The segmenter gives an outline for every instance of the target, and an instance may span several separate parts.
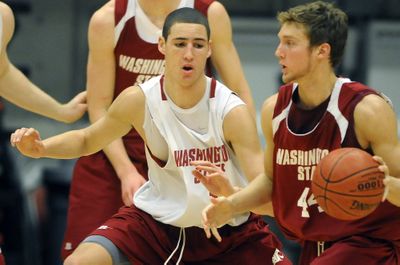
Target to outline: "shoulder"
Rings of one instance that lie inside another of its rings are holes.
[[[385,113],[386,112],[392,112],[392,108],[388,101],[386,100],[382,97],[376,94],[370,94],[363,97],[363,98],[356,106],[354,112],[355,117],[369,119],[372,117],[380,117],[380,115]]]
[[[90,20],[89,27],[89,37],[105,38],[109,38],[112,33],[113,36],[114,32],[115,21],[114,16],[114,1],[109,1],[95,12],[92,16]],[[112,36],[112,41],[114,41],[114,39]]]
[[[272,113],[274,109],[277,102],[278,94],[278,93],[275,94],[269,97],[263,102],[262,109],[262,115],[269,113]]]
[[[3,24],[3,28],[2,30],[3,34],[2,38],[3,42],[3,46],[7,45],[13,36],[15,23],[14,19],[14,15],[10,7],[6,4],[2,2],[0,2],[0,11]]]
[[[220,2],[216,1],[215,1],[210,4],[210,5],[207,11],[207,15],[210,25],[211,28],[218,28],[224,25],[226,25],[226,23],[230,23],[230,19],[228,14],[225,8]]]
[[[214,16],[227,14],[227,12],[225,8],[221,3],[217,1],[213,1],[209,6],[207,12],[208,16]]]
[[[143,93],[142,89],[138,86],[132,86],[123,90],[118,96],[115,100],[115,102],[111,105],[115,105],[114,108],[122,112],[127,113],[132,113],[132,111],[134,111],[142,109],[144,105],[145,99],[144,93]]]

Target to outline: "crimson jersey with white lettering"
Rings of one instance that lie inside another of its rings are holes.
[[[342,78],[338,78],[331,96],[319,106],[312,110],[306,110],[299,108],[296,104],[298,96],[297,84],[281,86],[273,116],[273,138],[274,142],[273,171],[273,201],[275,217],[286,236],[301,242],[305,240],[316,241],[333,241],[356,234],[362,234],[374,238],[396,241],[400,240],[400,209],[387,202],[382,203],[373,213],[361,219],[353,221],[341,221],[327,215],[317,204],[311,192],[311,177],[315,167],[322,157],[332,150],[342,147],[361,147],[355,135],[353,114],[355,107],[365,95],[378,94],[373,90],[359,83]]]
[[[121,197],[121,183],[106,155],[101,151],[91,155],[82,157],[78,160],[74,169],[70,192],[67,226],[62,249],[62,256],[64,260],[89,233],[98,227],[114,214],[123,204]],[[154,76],[161,74],[164,70],[164,63],[163,56],[158,50],[157,42],[161,32],[149,19],[141,9],[136,0],[114,0],[115,36],[115,46],[114,50],[116,65],[114,95],[114,99],[126,88],[143,82]],[[123,142],[130,159],[141,175],[147,178],[147,166],[143,141],[136,131],[132,129],[127,135],[123,137]],[[206,15],[209,6],[213,0],[181,0],[179,7],[194,7]]]

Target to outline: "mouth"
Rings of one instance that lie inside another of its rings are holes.
[[[284,73],[287,71],[287,67],[286,66],[281,64],[281,72]]]
[[[182,69],[184,72],[184,73],[188,74],[192,72],[193,71],[193,67],[191,66],[186,65],[182,67]]]

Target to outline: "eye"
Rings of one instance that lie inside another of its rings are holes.
[[[185,47],[186,45],[186,43],[184,42],[176,42],[174,45],[179,48]]]
[[[194,43],[193,46],[198,49],[200,49],[204,47],[204,44],[200,43]]]
[[[288,47],[294,46],[295,44],[295,42],[291,40],[288,40],[284,42],[284,45]]]

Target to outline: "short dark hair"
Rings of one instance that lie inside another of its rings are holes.
[[[185,8],[180,8],[175,10],[168,15],[165,21],[162,32],[162,35],[166,41],[170,31],[171,27],[176,23],[190,23],[203,25],[206,28],[207,34],[208,39],[210,39],[210,29],[208,21],[206,17],[201,13],[197,10],[192,8],[184,7]]]
[[[310,46],[313,47],[327,42],[331,47],[330,60],[332,67],[336,67],[342,60],[347,39],[348,29],[348,17],[342,10],[336,7],[331,3],[321,1],[317,1],[291,8],[286,11],[278,13],[277,18],[281,25],[288,23],[298,23],[304,25],[305,29],[310,41]]]

